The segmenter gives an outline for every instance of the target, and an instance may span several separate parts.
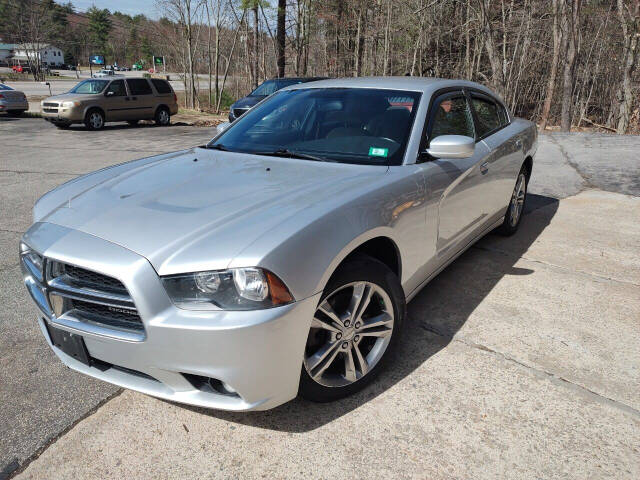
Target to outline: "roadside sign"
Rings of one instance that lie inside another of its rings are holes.
[[[97,65],[104,65],[105,63],[105,57],[101,55],[93,55],[89,57],[90,64]]]
[[[160,56],[153,56],[154,64],[159,65],[163,65],[164,63],[164,57]]]

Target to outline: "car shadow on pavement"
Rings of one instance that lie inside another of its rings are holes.
[[[514,236],[506,238],[493,234],[489,234],[466,252],[429,283],[408,305],[408,314],[401,342],[395,356],[377,379],[359,393],[332,403],[313,403],[299,397],[270,411],[242,413],[211,410],[182,405],[178,406],[203,414],[236,423],[267,429],[290,432],[304,432],[316,429],[355,409],[403,381],[415,370],[448,345],[473,312],[503,277],[509,275],[527,275],[533,271],[513,266],[549,224],[558,209],[558,199],[530,193],[527,197],[524,217],[518,231]],[[410,381],[402,387],[409,392],[419,387]]]

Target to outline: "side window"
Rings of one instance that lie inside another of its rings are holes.
[[[429,140],[442,135],[461,135],[475,138],[472,115],[466,98],[461,94],[452,96],[448,95],[443,97],[434,103],[435,112],[432,116],[432,126]]]
[[[131,95],[148,95],[153,93],[150,86],[146,79],[127,79],[127,84],[129,88]]]
[[[150,79],[153,84],[156,90],[159,94],[166,94],[171,93],[171,88],[168,83],[164,80],[158,79]]]
[[[490,100],[483,98],[473,96],[472,101],[473,107],[477,116],[478,124],[476,128],[479,136],[482,136],[501,127],[508,122],[506,112],[503,107]]]
[[[110,96],[125,96],[127,95],[124,82],[123,80],[116,80],[111,82],[106,91],[105,94],[109,94],[109,92],[112,92]]]

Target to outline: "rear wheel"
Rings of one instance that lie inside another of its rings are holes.
[[[403,291],[396,275],[384,264],[370,257],[360,256],[345,263],[334,275],[325,289],[313,318],[305,349],[300,386],[300,394],[309,400],[321,402],[336,400],[361,390],[379,374],[397,346],[406,308]]]
[[[96,109],[92,109],[87,112],[84,122],[86,127],[90,130],[101,130],[104,126],[105,121],[104,114],[100,110]]]
[[[166,126],[170,124],[170,114],[169,110],[165,107],[161,107],[156,111],[155,118],[155,123],[158,125],[162,126]]]
[[[513,235],[517,230],[522,217],[525,205],[528,181],[527,174],[524,166],[518,176],[505,217],[503,224],[498,229],[498,233],[507,236]]]

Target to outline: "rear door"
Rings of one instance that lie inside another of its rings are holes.
[[[485,175],[487,174],[485,163],[490,150],[483,142],[477,142],[473,157],[458,159],[433,159],[430,163],[436,167],[427,177],[431,190],[440,196],[438,211],[438,231],[436,248],[439,257],[443,261],[453,255],[487,223],[487,210],[484,200],[486,193]],[[472,110],[467,97],[461,89],[447,92],[436,97],[431,107],[427,132],[427,143],[441,135],[462,135],[476,139]]]
[[[130,115],[129,119],[135,120],[138,119],[148,119],[153,118],[154,114],[155,98],[151,87],[147,79],[142,78],[126,79],[130,97]]]
[[[478,138],[486,145],[490,152],[486,160],[486,164],[488,171],[485,180],[488,184],[485,199],[488,214],[492,220],[503,215],[510,199],[511,194],[514,188],[517,174],[524,160],[521,140],[513,134],[510,124],[510,119],[506,109],[498,100],[486,94],[476,91],[469,91]]]

